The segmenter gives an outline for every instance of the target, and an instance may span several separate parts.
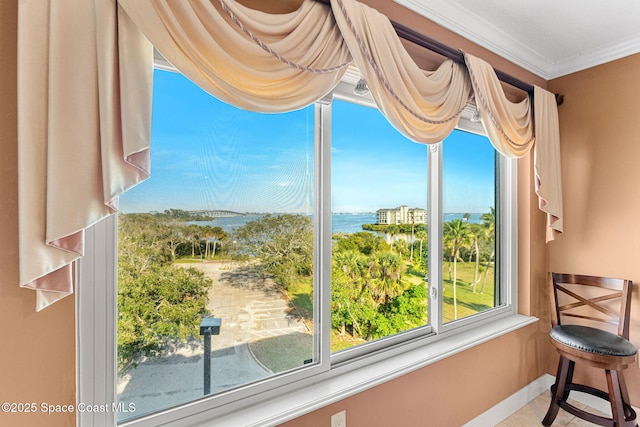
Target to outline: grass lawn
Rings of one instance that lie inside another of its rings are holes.
[[[309,277],[302,280],[291,286],[285,291],[295,308],[308,324],[313,321],[313,278]]]
[[[312,359],[313,355],[313,338],[311,334],[299,333],[294,333],[260,340],[249,343],[249,346],[253,354],[263,365],[274,373],[283,372],[303,365],[306,360]]]
[[[494,269],[492,265],[487,275],[486,285],[483,294],[479,292],[482,287],[482,273],[480,282],[476,286],[476,293],[473,292],[472,282],[474,277],[475,263],[471,262],[457,262],[457,281],[456,285],[457,303],[457,318],[459,319],[479,312],[494,307]],[[449,277],[448,269],[450,263],[445,262],[443,266],[443,284],[444,288],[443,295],[443,322],[454,320],[453,284]]]

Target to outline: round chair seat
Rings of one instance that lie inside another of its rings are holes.
[[[605,356],[622,357],[632,356],[636,354],[637,350],[634,345],[627,340],[613,333],[586,326],[578,325],[558,325],[553,327],[550,333],[550,337],[559,343],[576,349],[582,351]]]

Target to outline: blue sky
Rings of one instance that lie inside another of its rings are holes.
[[[310,212],[312,205],[314,151],[313,144],[314,115],[312,106],[287,114],[262,114],[246,112],[227,105],[205,93],[179,74],[155,70],[151,157],[152,177],[121,196],[120,207],[123,212],[161,211],[171,208],[187,209],[223,209],[241,212]],[[332,212],[367,212],[404,205],[426,208],[427,146],[409,141],[393,128],[377,110],[336,100],[332,114]],[[455,131],[445,142],[445,212],[487,212],[494,196],[490,181],[493,177],[493,150],[486,138]]]

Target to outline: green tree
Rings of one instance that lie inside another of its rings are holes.
[[[394,246],[397,254],[401,256],[401,257],[405,259],[409,258],[410,252],[410,245],[408,241],[404,239],[399,239],[395,241]]]
[[[427,238],[427,232],[421,230],[416,233],[416,236],[420,243],[419,250],[419,262],[422,266],[423,256],[423,242],[428,239]]]
[[[425,286],[421,284],[411,286],[401,294],[394,297],[387,303],[380,307],[379,313],[376,319],[375,327],[373,333],[374,338],[379,338],[424,325],[427,317],[427,290]]]
[[[118,218],[118,241],[119,259],[127,260],[127,266],[141,272],[155,265],[163,265],[171,262],[171,253],[163,237],[166,231],[163,226],[160,220],[150,214],[120,214]]]
[[[415,242],[415,225],[412,220],[411,227],[410,247],[410,261],[413,261],[414,250]]]
[[[389,250],[390,246],[385,241],[383,237],[367,232],[358,232],[344,235],[338,235],[334,236],[334,252],[338,252],[346,250],[355,250],[366,255],[370,255],[375,252],[385,250]]]
[[[381,334],[387,332],[391,334],[406,330],[412,324],[407,318],[409,312],[423,312],[424,299],[414,298],[408,293],[404,299],[399,299],[406,291],[407,285],[401,280],[406,267],[400,254],[392,252],[386,243],[379,245],[380,249],[368,254],[363,253],[371,248],[371,244],[362,244],[362,251],[357,248],[356,242],[362,243],[369,240],[359,237],[340,236],[336,239],[332,253],[331,297],[332,305],[332,328],[340,334],[350,333],[355,337],[360,337],[368,340],[382,336]],[[396,307],[400,300],[404,302],[401,310]],[[386,320],[386,315],[392,316],[393,320]],[[413,309],[405,305],[416,305]]]
[[[249,257],[259,261],[261,269],[274,275],[276,282],[286,289],[300,276],[305,277],[311,276],[313,272],[313,236],[311,220],[308,216],[291,214],[272,215],[268,214],[257,220],[249,222],[235,231],[234,236],[234,257],[239,258]]]
[[[194,269],[185,269],[168,265],[151,267],[139,274],[134,274],[130,271],[120,270],[118,280],[118,365],[120,370],[125,370],[131,366],[135,366],[137,360],[142,356],[157,356],[169,342],[176,341],[183,342],[198,335],[201,318],[207,313],[208,291],[212,283],[203,273]]]
[[[469,224],[459,219],[455,219],[444,224],[444,241],[450,250],[450,254],[453,265],[453,276],[452,283],[454,314],[454,319],[457,319],[457,261],[460,257],[460,249],[468,244],[469,244]]]
[[[342,273],[351,281],[355,283],[359,283],[366,280],[368,270],[368,261],[366,255],[358,251],[351,249],[334,252],[332,259],[332,263],[336,270]]]
[[[475,254],[475,259],[474,276],[472,284],[473,291],[475,294],[477,284],[480,280],[479,271],[480,255],[479,242],[485,235],[484,229],[481,225],[477,224],[470,224],[469,229],[469,236],[471,243],[472,250],[469,253],[469,263]]]
[[[393,250],[395,237],[397,235],[400,233],[400,227],[397,225],[394,224],[387,226],[385,233],[390,236],[390,245],[392,250]]]
[[[375,279],[372,283],[372,293],[375,299],[380,303],[388,303],[390,299],[398,295],[404,291],[401,279],[402,275],[405,271],[405,267],[401,257],[397,254],[389,251],[385,251],[374,254],[373,259],[373,278]]]
[[[191,246],[191,257],[195,259],[195,255],[196,246],[198,249],[198,254],[201,255],[201,250],[200,243],[203,239],[203,227],[195,224],[190,224],[184,228],[185,237]]]
[[[140,357],[145,356],[149,357],[158,355],[170,342],[182,342],[197,335],[201,317],[207,313],[206,308],[211,281],[203,273],[193,269],[185,269],[172,265],[172,253],[166,239],[168,232],[167,227],[177,226],[161,222],[161,218],[146,214],[119,214],[118,273],[118,366],[120,370],[125,370],[136,364]]]
[[[215,256],[218,242],[223,242],[227,240],[230,235],[221,228],[222,227],[216,226],[214,227],[210,226],[202,227],[202,234],[204,238],[205,242],[205,250],[204,259],[213,259]],[[209,249],[211,245],[211,250]]]
[[[185,234],[184,229],[184,225],[175,220],[167,223],[163,223],[161,226],[161,238],[166,244],[169,250],[171,256],[171,260],[174,262],[177,256],[177,252],[180,246],[187,243],[188,238]]]
[[[370,279],[369,274],[368,257],[362,253],[355,250],[350,249],[334,252],[332,259],[331,294],[332,308],[332,327],[341,334],[345,334],[347,326],[351,329],[352,336],[366,336],[368,332],[366,319],[362,319],[362,314],[372,310],[365,310],[360,306],[368,306],[373,307],[373,301],[369,293],[368,283]]]

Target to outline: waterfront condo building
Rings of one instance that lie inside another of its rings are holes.
[[[377,224],[389,225],[394,224],[427,224],[427,212],[425,209],[417,208],[410,208],[404,205],[393,209],[381,209],[377,210]]]

